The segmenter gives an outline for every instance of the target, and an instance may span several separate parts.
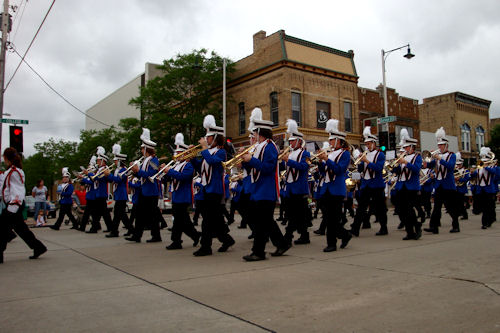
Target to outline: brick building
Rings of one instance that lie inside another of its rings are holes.
[[[357,83],[358,79],[353,59],[354,55],[353,51],[344,52],[286,35],[284,29],[272,34],[266,37],[266,32],[260,31],[253,36],[253,54],[236,62],[235,66],[236,70],[227,86],[228,101],[227,108],[227,135],[232,138],[236,146],[247,144],[249,118],[253,108],[260,107],[263,111],[263,118],[274,122],[275,126],[273,133],[278,144],[282,144],[286,129],[285,123],[288,118],[297,120],[301,132],[303,132],[306,140],[320,142],[328,139],[324,127],[329,118],[340,119],[340,129],[348,133],[348,140],[352,143],[360,142],[360,125],[357,99],[358,93]]]
[[[401,96],[392,88],[387,88],[388,112],[388,116],[396,116],[396,121],[388,123],[387,140],[391,144],[387,147],[393,150],[399,141],[399,136],[401,129],[406,128],[411,137],[419,139],[420,135],[419,122],[419,115],[418,100],[413,99]],[[384,144],[381,125],[377,126],[377,118],[384,117],[383,86],[379,85],[375,90],[359,87],[358,92],[359,116],[362,127],[368,126],[372,126],[372,133],[378,133],[381,145]]]
[[[489,120],[489,109],[491,101],[469,95],[459,92],[455,92],[432,97],[424,98],[423,103],[419,105],[420,119],[420,127],[422,135],[428,137],[428,140],[423,140],[429,149],[436,149],[436,142],[433,136],[438,127],[443,126],[448,136],[452,136],[457,138],[457,148],[461,153],[463,158],[468,160],[468,162],[473,162],[478,156],[480,148],[484,146],[489,140],[490,123]]]

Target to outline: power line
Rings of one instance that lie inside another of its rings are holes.
[[[19,8],[23,5],[23,1],[24,2],[24,6],[22,9],[22,11],[13,36],[12,41],[14,41],[17,35],[24,13],[25,10],[28,2],[27,0],[21,0],[21,2],[19,6]],[[17,15],[19,11],[20,10],[18,9],[14,18],[13,21],[16,22]]]
[[[4,89],[4,93],[6,91],[10,83],[14,77],[25,58],[27,54],[34,42],[46,19],[48,16],[56,0],[53,0],[45,16],[37,30],[33,38],[24,54],[21,59],[21,60],[15,70],[11,77],[7,83]]]
[[[10,49],[15,53],[21,58],[21,63],[24,62],[41,80],[56,94],[67,103],[76,110],[82,114],[86,117],[91,119],[105,126],[110,127],[112,126],[110,125],[109,125],[89,115],[85,112],[81,110],[64,97],[64,96],[57,91],[27,62],[17,51],[14,47],[13,44],[9,44]]]

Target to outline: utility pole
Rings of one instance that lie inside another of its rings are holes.
[[[7,44],[9,24],[9,0],[4,0],[4,3],[2,17],[2,24],[1,28],[2,32],[1,44],[0,55],[0,154],[2,151],[2,131],[3,123],[1,123],[3,116],[4,96],[5,74],[6,52]]]

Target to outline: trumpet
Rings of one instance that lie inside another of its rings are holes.
[[[157,178],[158,180],[164,177],[165,173],[164,174],[164,170],[171,166],[175,161],[176,160],[172,160],[162,168],[155,174],[152,176],[148,177],[151,182],[154,183]]]
[[[195,157],[203,150],[200,143],[198,145],[191,147],[188,149],[179,153],[174,155],[173,158],[174,161],[182,161],[194,158]]]
[[[231,159],[225,162],[222,162],[222,166],[223,166],[227,173],[230,173],[230,170],[235,167],[239,164],[243,162],[243,155],[247,154],[248,153],[257,146],[257,143],[248,147],[241,152],[237,154]]]
[[[124,176],[122,175],[127,175],[127,176],[131,174],[131,171],[134,166],[139,165],[142,163],[145,158],[145,156],[141,156],[138,160],[134,161],[127,169],[117,175],[120,177]]]
[[[306,161],[309,165],[310,164],[314,162],[318,162],[320,160],[319,157],[321,155],[324,153],[328,154],[328,151],[322,149],[317,152],[319,153],[311,154],[309,158],[308,157]]]
[[[408,153],[404,152],[399,155],[389,164],[389,168],[392,169],[398,166],[399,165],[399,161],[400,159],[405,157],[407,154]]]
[[[243,172],[239,172],[241,173],[237,173],[230,176],[229,181],[231,182],[235,182],[239,180],[243,177]]]
[[[367,154],[368,151],[366,149],[353,163],[356,167],[358,165]]]
[[[105,171],[109,171],[110,172],[114,170],[115,166],[113,163],[111,166],[106,165],[103,169],[97,171],[95,175],[89,177],[93,181],[97,178],[101,178],[104,174]]]
[[[281,161],[282,160],[284,156],[290,152],[290,146],[287,146],[283,151],[283,152],[278,155],[278,161]]]

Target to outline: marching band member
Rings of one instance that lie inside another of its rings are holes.
[[[439,150],[440,151],[433,155],[433,160],[427,165],[431,168],[436,167],[435,193],[434,200],[434,206],[429,224],[429,228],[425,228],[424,231],[438,234],[441,217],[441,211],[443,202],[452,219],[452,228],[449,232],[453,233],[460,232],[458,217],[456,188],[454,176],[454,172],[456,161],[456,155],[452,152],[448,152],[448,145],[449,141],[446,137],[445,129],[442,127],[437,130],[435,134]]]
[[[426,181],[421,185],[420,196],[422,206],[426,213],[426,217],[429,218],[431,217],[431,196],[433,189],[434,177],[435,179],[434,171],[428,167],[428,163],[425,161],[423,161],[421,171],[422,177],[426,177]]]
[[[14,148],[10,147],[4,150],[3,159],[7,169],[0,179],[0,184],[3,207],[4,207],[0,216],[0,263],[4,262],[3,254],[9,241],[11,240],[12,230],[14,230],[33,251],[33,255],[28,258],[35,259],[47,251],[45,245],[37,239],[27,226],[22,215],[25,197],[25,176],[22,167],[21,155]]]
[[[59,216],[55,224],[49,227],[54,230],[59,230],[65,216],[66,214],[72,223],[72,229],[77,229],[77,222],[75,218],[72,213],[73,200],[72,198],[74,187],[70,181],[70,174],[67,167],[62,168],[62,180],[60,198],[59,202],[60,206]]]
[[[149,222],[151,233],[151,239],[147,240],[148,243],[161,242],[161,237],[160,233],[159,222],[156,217],[156,211],[158,207],[159,186],[156,180],[151,182],[149,178],[157,173],[159,161],[156,155],[156,143],[151,140],[149,129],[143,127],[143,132],[140,137],[142,141],[141,152],[145,157],[140,166],[136,163],[131,163],[133,174],[140,179],[141,186],[138,201],[138,206],[135,226],[133,236],[125,238],[127,241],[140,242],[142,237],[145,225]]]
[[[468,207],[468,196],[466,196],[467,192],[468,192],[468,188],[467,184],[470,179],[470,173],[468,169],[464,168],[463,163],[460,152],[456,152],[456,171],[459,176],[455,177],[457,190],[458,212],[462,220],[467,220],[468,218],[467,205]]]
[[[398,175],[398,181],[396,185],[398,193],[399,217],[404,224],[407,235],[402,240],[418,240],[421,236],[421,223],[418,222],[414,209],[418,205],[417,196],[420,189],[420,171],[422,163],[422,159],[421,155],[414,152],[417,144],[417,140],[410,137],[406,129],[402,129],[400,133],[401,139],[401,147],[406,151],[404,156],[399,157],[397,166],[393,169],[394,173]]]
[[[376,148],[378,138],[371,133],[369,125],[363,130],[364,142],[368,149],[358,166],[358,171],[361,172],[361,191],[355,216],[351,231],[352,235],[358,236],[361,223],[368,219],[367,212],[368,206],[375,211],[376,218],[380,225],[380,229],[375,235],[388,235],[387,224],[387,212],[385,198],[385,184],[382,173],[385,161],[385,157],[384,153]]]
[[[232,174],[231,179],[232,177],[229,187],[231,195],[230,212],[229,211],[231,221],[234,221],[234,216],[236,211],[240,212],[239,211],[239,202],[241,193],[242,183],[241,179],[241,175],[234,173],[236,174]]]
[[[202,225],[201,248],[192,254],[198,256],[206,256],[212,254],[212,240],[214,233],[222,244],[217,252],[226,252],[228,248],[235,244],[234,240],[228,233],[229,229],[224,222],[221,205],[224,195],[224,169],[221,163],[226,160],[226,152],[223,148],[225,140],[224,137],[224,129],[216,125],[215,119],[211,114],[204,117],[203,126],[206,130],[206,136],[198,141],[203,150],[201,152],[202,160],[193,159],[191,162],[196,170],[200,172],[204,194],[204,198],[202,202],[201,212],[203,220]]]
[[[323,252],[331,252],[337,250],[337,238],[342,240],[339,248],[345,248],[349,242],[352,236],[343,226],[341,222],[342,218],[342,210],[344,198],[346,194],[346,185],[345,183],[347,171],[351,159],[349,150],[347,149],[346,138],[346,133],[338,131],[338,125],[339,121],[335,119],[331,119],[327,121],[325,130],[329,135],[329,142],[332,149],[331,153],[322,152],[319,158],[324,162],[319,164],[319,169],[324,175],[324,183],[321,189],[321,197],[324,217],[326,224],[327,247],[323,248]]]
[[[127,187],[128,177],[124,172],[126,169],[124,163],[127,157],[127,155],[121,153],[121,146],[118,144],[114,144],[112,150],[114,156],[113,160],[116,167],[114,172],[112,175],[109,170],[106,170],[105,175],[113,185],[113,196],[115,203],[113,211],[113,218],[110,233],[106,237],[110,238],[119,236],[119,227],[121,220],[128,231],[131,228],[130,221],[127,215],[126,210],[128,199]]]
[[[93,173],[92,172],[96,170],[96,157],[95,155],[91,157],[89,163],[88,168],[82,171],[77,177],[80,178],[80,182],[84,185],[86,193],[85,197],[86,201],[86,205],[84,211],[78,230],[84,232],[89,221],[89,217],[94,215],[95,207],[95,197],[96,191],[93,185],[93,183],[88,176]]]
[[[287,197],[287,203],[286,207],[289,218],[284,237],[288,244],[291,245],[294,231],[296,231],[301,235],[298,239],[294,241],[294,244],[306,244],[310,243],[307,217],[309,188],[308,181],[308,173],[309,165],[307,161],[310,157],[310,153],[304,149],[304,145],[303,134],[298,131],[298,126],[296,121],[292,119],[287,119],[287,133],[290,135],[288,139],[290,148],[290,153],[284,154],[282,161],[286,163],[285,182]]]
[[[246,261],[254,261],[265,260],[265,246],[270,237],[272,243],[276,246],[276,251],[270,255],[275,256],[281,256],[290,248],[273,217],[275,205],[279,197],[278,168],[278,149],[272,139],[272,122],[256,118],[253,121],[255,134],[258,141],[258,144],[254,152],[243,155],[243,167],[249,167],[252,187],[250,196],[251,204],[250,214],[254,225],[253,229],[254,239],[253,245],[251,253],[242,257]]]
[[[96,191],[95,196],[95,206],[94,213],[92,216],[92,228],[86,233],[96,233],[100,228],[100,220],[103,216],[107,228],[104,232],[112,231],[112,222],[110,214],[107,208],[108,190],[108,180],[104,173],[108,168],[106,164],[108,158],[105,154],[105,149],[101,146],[99,146],[96,153],[97,157],[96,161],[98,168],[93,178],[93,186]]]
[[[127,232],[124,236],[132,236],[134,233],[134,221],[136,221],[138,209],[139,196],[141,189],[140,179],[132,175],[128,177],[128,187],[131,194],[132,209],[131,210],[129,220],[129,228]]]
[[[321,211],[322,215],[322,219],[320,225],[317,230],[314,231],[315,234],[320,235],[325,235],[326,231],[326,223],[325,212],[324,214],[325,209],[324,205],[325,203],[322,199],[322,188],[324,185],[325,175],[319,171],[319,166],[318,170],[315,174],[316,180],[313,191],[313,198],[316,200],[318,207]],[[326,152],[330,150],[330,142],[323,142],[322,150]],[[315,152],[318,153],[320,152]]]
[[[194,227],[191,221],[188,210],[192,203],[193,198],[192,187],[192,183],[194,171],[192,164],[187,160],[177,162],[171,167],[167,167],[164,172],[167,177],[172,181],[171,185],[172,189],[172,208],[173,224],[171,237],[172,243],[165,248],[168,250],[182,249],[182,233],[184,233],[193,240],[193,246],[197,245],[200,238],[200,234]],[[177,133],[175,139],[176,148],[175,153],[180,153],[189,148],[184,142],[184,137],[182,133]]]
[[[193,218],[193,225],[196,226],[198,225],[198,221],[200,213],[201,213],[201,209],[203,198],[203,186],[201,183],[201,178],[197,172],[196,175],[193,179],[193,187],[195,206],[195,210]]]
[[[495,166],[494,159],[494,155],[489,147],[482,147],[480,150],[480,157],[483,165],[478,167],[473,173],[472,176],[477,178],[477,199],[480,206],[480,210],[482,213],[482,229],[486,229],[492,225],[496,220],[495,203],[498,186],[494,179],[500,177],[500,170],[498,166]]]

